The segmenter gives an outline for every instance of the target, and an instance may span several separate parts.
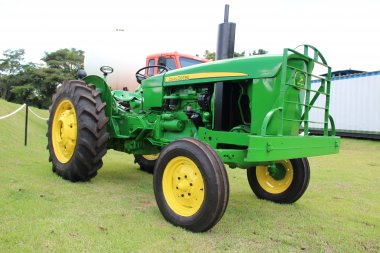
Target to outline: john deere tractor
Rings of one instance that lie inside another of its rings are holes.
[[[225,167],[246,169],[248,182],[254,194],[259,198],[279,203],[293,203],[301,197],[308,186],[310,175],[309,163],[306,157],[333,154],[339,151],[339,138],[335,136],[334,122],[329,112],[331,69],[320,52],[312,46],[304,45],[301,50],[285,49],[282,55],[268,55],[237,58],[206,63],[170,71],[163,65],[144,67],[135,74],[141,86],[134,92],[119,90],[111,91],[105,77],[113,71],[111,67],[102,67],[103,77],[90,75],[79,80],[65,81],[53,97],[48,124],[48,147],[54,172],[65,179],[72,181],[87,181],[96,176],[102,165],[102,158],[109,149],[133,154],[141,169],[154,173],[153,182],[154,192],[158,207],[166,220],[173,224],[195,232],[207,231],[221,219],[226,209],[229,197],[229,182]],[[323,136],[309,136],[309,125],[320,123],[324,130]],[[320,110],[323,116],[319,123],[309,118],[309,110]],[[329,70],[327,76],[319,76],[312,72],[316,64]],[[158,75],[147,77],[147,68],[159,68]],[[321,97],[324,101],[322,106],[315,103]]]

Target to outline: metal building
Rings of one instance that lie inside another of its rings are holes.
[[[358,74],[335,77],[332,77],[330,107],[330,114],[333,116],[335,123],[337,135],[369,138],[374,139],[380,139],[380,71],[374,72],[366,72]],[[319,110],[310,110],[310,118],[315,119],[315,121],[323,121],[323,111]],[[311,132],[317,132],[324,127],[323,126],[311,123],[310,126]],[[318,105],[323,106],[324,101],[322,100],[315,104]]]

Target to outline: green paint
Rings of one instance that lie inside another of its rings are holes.
[[[169,143],[181,138],[188,137],[196,138],[210,145],[230,167],[246,167],[262,164],[271,164],[275,161],[294,158],[332,154],[338,153],[340,140],[335,135],[335,128],[333,120],[329,113],[331,69],[317,49],[306,45],[303,53],[290,49],[285,49],[283,55],[271,56],[265,55],[231,59],[212,62],[175,70],[148,78],[142,82],[141,87],[134,93],[123,91],[111,91],[103,77],[87,76],[84,81],[94,86],[101,94],[102,101],[106,102],[106,114],[109,119],[108,128],[110,135],[109,148],[136,154],[153,154],[158,152]],[[321,108],[325,112],[324,121],[320,122],[324,129],[324,136],[308,136],[309,118],[309,111],[317,108],[313,105],[321,96],[325,96],[325,106]],[[213,90],[222,82],[226,90],[222,103],[229,105],[222,117],[223,125],[222,130],[214,131],[216,103],[220,100]],[[327,77],[320,77],[321,83],[319,88],[313,90],[311,86],[312,72],[315,64],[326,66],[329,73]],[[275,179],[283,177],[283,169],[271,166],[269,171]],[[328,136],[329,120],[332,127],[333,136]],[[306,136],[299,136],[301,125],[304,129]],[[309,51],[313,51],[313,55],[309,56]]]
[[[286,174],[286,169],[283,165],[279,163],[274,163],[276,164],[270,164],[268,167],[268,171],[270,176],[276,180],[280,180],[284,178]]]

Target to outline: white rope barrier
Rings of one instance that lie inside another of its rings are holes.
[[[23,104],[23,105],[18,108],[18,109],[11,113],[7,115],[3,116],[0,117],[0,120],[7,118],[15,114],[25,107],[26,105],[27,104]]]
[[[30,108],[28,108],[30,112],[36,116],[38,118],[42,120],[47,120],[50,118],[44,118],[42,117],[37,114],[29,107]]]
[[[4,116],[0,116],[0,120],[2,120],[11,116],[15,114],[25,107],[27,105],[25,104],[22,105],[17,109],[13,112],[9,114]],[[29,107],[28,106],[29,111],[33,114],[38,118],[42,120],[47,120],[50,118],[45,118],[40,116],[36,113]]]

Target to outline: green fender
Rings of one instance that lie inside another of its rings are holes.
[[[105,109],[106,117],[111,118],[113,110],[113,109],[116,110],[116,104],[114,100],[110,89],[106,81],[104,78],[94,75],[89,75],[82,79],[84,81],[88,84],[91,85],[95,85],[97,92],[98,90],[101,94],[101,100],[107,105]]]

